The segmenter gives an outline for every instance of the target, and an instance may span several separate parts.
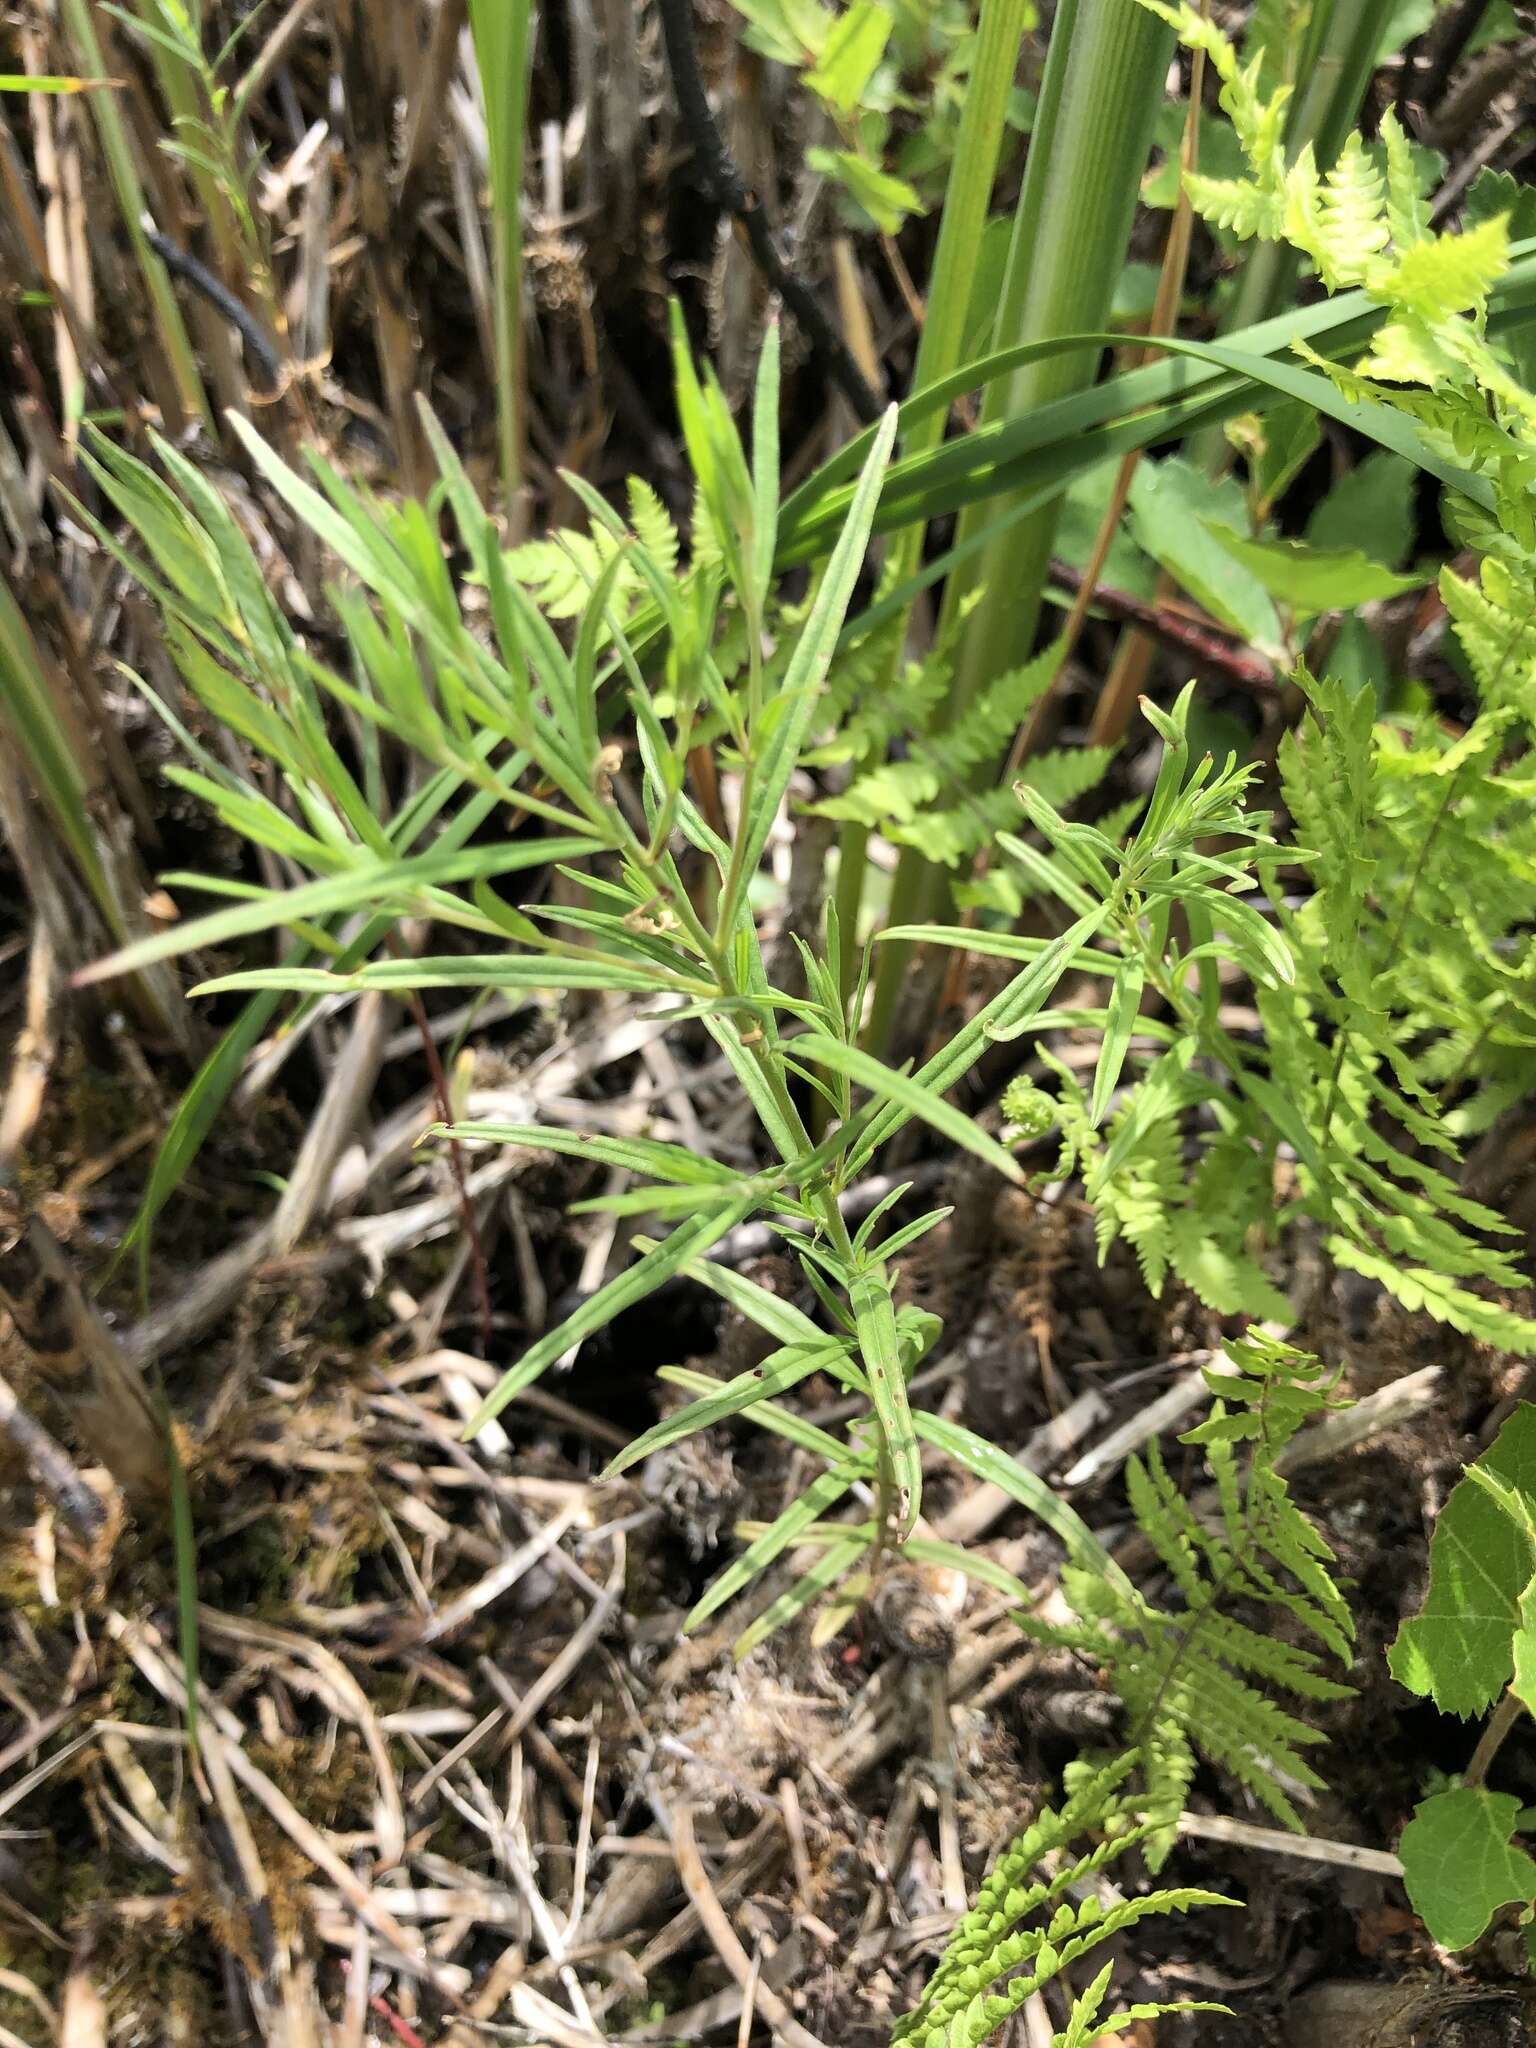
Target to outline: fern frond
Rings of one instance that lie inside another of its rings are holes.
[[[1233,1371],[1206,1375],[1217,1398],[1209,1417],[1180,1440],[1206,1450],[1220,1509],[1214,1527],[1185,1500],[1156,1446],[1127,1465],[1127,1493],[1136,1524],[1171,1580],[1178,1604],[1165,1608],[1079,1566],[1063,1571],[1062,1589],[1080,1624],[1060,1631],[1035,1619],[1027,1632],[1098,1657],[1123,1704],[1128,1732],[1140,1755],[1149,1834],[1145,1853],[1155,1869],[1169,1852],[1198,1756],[1232,1777],[1284,1825],[1301,1827],[1295,1798],[1321,1781],[1303,1754],[1323,1738],[1270,1696],[1276,1689],[1317,1703],[1347,1697],[1351,1689],[1322,1671],[1320,1654],[1275,1634],[1274,1621],[1285,1617],[1343,1660],[1354,1637],[1349,1609],[1331,1575],[1332,1549],[1294,1505],[1276,1463],[1296,1432],[1330,1403],[1332,1381],[1313,1357],[1257,1330],[1230,1348]],[[1269,1626],[1256,1626],[1227,1610],[1237,1602],[1267,1610]],[[1246,1473],[1238,1469],[1238,1452],[1250,1453]]]
[[[1146,1825],[1132,1820],[1140,1804],[1121,1797],[1121,1789],[1139,1761],[1132,1752],[1100,1770],[1082,1775],[1060,1810],[1048,1808],[1002,1853],[970,1909],[957,1925],[918,2006],[895,2025],[892,2048],[975,2048],[1001,2028],[1039,1989],[1083,1957],[1147,1917],[1236,1902],[1196,1887],[1160,1890],[1104,1904],[1090,1885],[1109,1862],[1145,1840]],[[1110,1976],[1105,1970],[1075,2012],[1070,2040],[1091,2041],[1104,2031],[1096,2022]],[[1102,1833],[1095,1847],[1071,1861],[1062,1856],[1072,1843],[1090,1832]]]

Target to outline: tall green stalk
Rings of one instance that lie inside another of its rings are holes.
[[[995,349],[1107,327],[1174,42],[1171,29],[1136,0],[1061,0],[1053,30],[993,341]],[[982,592],[963,635],[957,670],[940,722],[954,725],[993,677],[1028,657],[1037,627],[1060,504],[1055,501],[1018,520],[945,587],[944,622],[979,584]],[[982,424],[1021,415],[1086,387],[1097,373],[1097,350],[1041,358],[989,389]],[[944,875],[910,848],[902,856],[893,893],[892,917],[903,922],[942,894]],[[908,947],[884,946],[869,1031],[872,1046],[887,1042],[907,968]],[[957,538],[962,543],[1009,506],[1005,499],[963,514]]]
[[[974,61],[946,192],[911,388],[915,393],[959,368],[977,261],[987,218],[1021,41],[1033,11],[1030,0],[982,0]],[[869,827],[850,820],[841,833],[836,898],[846,974],[851,972],[857,941]],[[910,580],[920,564],[925,526],[917,521],[894,538],[888,575],[895,586]],[[946,415],[937,411],[914,426],[903,440],[903,457],[924,453],[942,441]],[[904,632],[897,635],[897,662],[903,659]]]
[[[522,234],[521,211],[529,58],[530,0],[470,0],[469,14],[483,94],[488,140],[493,244],[495,369],[499,453],[504,504],[509,521],[517,527],[523,478],[525,368],[522,329]]]
[[[1003,347],[1108,326],[1173,45],[1172,31],[1135,0],[1073,0],[1058,10],[1041,97],[1041,114],[1019,203],[994,344]],[[973,579],[953,582],[944,599],[948,616],[976,581],[985,589],[967,628],[946,718],[952,724],[994,674],[1028,656],[1036,630],[1059,507],[1051,504],[983,553]],[[1021,414],[1087,386],[1097,373],[1098,351],[1092,349],[1031,363],[989,393],[982,422]]]

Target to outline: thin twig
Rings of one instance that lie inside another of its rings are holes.
[[[699,62],[691,0],[661,0],[659,9],[677,106],[709,196],[740,224],[755,262],[806,333],[827,373],[865,425],[880,417],[882,403],[861,372],[851,352],[810,289],[786,265],[775,242],[765,212],[727,150],[712,111]]]
[[[260,368],[262,391],[275,396],[282,388],[282,362],[258,321],[233,292],[203,264],[156,228],[146,226],[145,232],[148,243],[168,269],[200,293],[239,333],[253,362]]]
[[[1353,1844],[1256,1826],[1233,1818],[1185,1813],[1177,1824],[1180,1836],[1218,1842],[1271,1854],[1333,1865],[1343,1869],[1401,1878],[1404,1867],[1394,1854]]]
[[[1511,1687],[1504,1694],[1485,1727],[1464,1775],[1464,1784],[1469,1788],[1475,1788],[1484,1782],[1503,1743],[1525,1710],[1523,1702]]]
[[[717,1953],[746,1996],[748,1984],[754,1987],[755,2003],[774,2032],[792,2048],[824,2048],[818,2038],[796,2020],[783,1999],[762,1982],[760,1972],[748,1956],[711,1883],[695,1839],[691,1808],[680,1800],[666,1816],[680,1882]]]
[[[21,1454],[35,1482],[61,1512],[67,1515],[88,1539],[96,1539],[107,1525],[107,1505],[77,1471],[66,1453],[48,1431],[28,1414],[5,1379],[0,1376],[0,1428]]]

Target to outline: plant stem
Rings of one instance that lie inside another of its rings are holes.
[[[1505,1693],[1486,1724],[1464,1775],[1464,1783],[1469,1789],[1479,1786],[1485,1781],[1503,1743],[1526,1709],[1511,1687]]]
[[[1136,0],[1063,0],[1057,11],[992,346],[998,348],[1106,327],[1123,262],[1172,42],[1172,30]],[[938,723],[953,727],[994,677],[1028,657],[1038,623],[1060,504],[1054,500],[1012,525],[946,586],[941,628],[955,624],[961,602],[979,586],[982,594],[966,625],[954,680]],[[1090,348],[1042,359],[991,385],[982,415],[985,426],[1084,389],[1097,372],[1098,350]],[[881,1051],[907,969],[908,947],[883,948],[869,1043]],[[909,848],[899,865],[897,894],[904,900],[942,902],[948,879]],[[1005,499],[962,513],[956,541],[962,543],[1009,506]]]
[[[878,418],[882,401],[869,384],[852,353],[808,286],[785,264],[763,210],[726,149],[710,107],[699,64],[693,24],[693,0],[662,0],[659,10],[676,103],[709,196],[740,223],[757,266],[802,327],[831,382],[835,383],[864,425]]]
[[[179,416],[167,422],[176,432],[193,420],[212,428],[213,419],[194,354],[166,269],[151,247],[143,224],[149,207],[135,162],[128,129],[111,90],[89,93],[88,97],[123,223],[153,307],[156,330]],[[110,72],[87,0],[62,0],[62,12],[82,70],[89,76],[102,77]]]
[[[909,396],[951,374],[959,365],[976,269],[1003,137],[1008,97],[1013,84],[1021,41],[1031,12],[1030,0],[982,0],[977,31],[977,46],[947,186],[925,311]],[[840,834],[836,905],[840,922],[845,980],[851,978],[856,957],[869,827],[849,820]],[[916,521],[895,537],[887,572],[896,586],[912,579],[921,561],[926,524]],[[936,412],[914,426],[903,441],[902,456],[918,455],[940,444],[946,415]],[[895,635],[893,690],[904,658],[909,604]]]
[[[481,81],[489,145],[495,295],[494,334],[497,418],[503,506],[513,536],[521,533],[525,407],[525,377],[522,326],[522,193],[529,58],[530,0],[470,0],[470,24]]]

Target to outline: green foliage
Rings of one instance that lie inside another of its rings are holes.
[[[1441,1711],[1466,1716],[1484,1712],[1502,1693],[1514,1674],[1518,1644],[1524,1664],[1529,1660],[1536,1638],[1527,1639],[1527,1611],[1536,1597],[1536,1543],[1531,1532],[1536,1511],[1536,1406],[1522,1404],[1504,1425],[1495,1441],[1465,1472],[1436,1520],[1430,1551],[1430,1584],[1422,1613],[1403,1623],[1388,1660],[1394,1677],[1414,1692],[1431,1698]]]
[[[1229,1350],[1234,1373],[1205,1372],[1214,1400],[1208,1419],[1180,1439],[1204,1450],[1217,1497],[1208,1517],[1185,1500],[1155,1445],[1128,1464],[1128,1493],[1134,1517],[1179,1596],[1176,1608],[1157,1606],[1117,1577],[1072,1564],[1063,1572],[1063,1592],[1079,1618],[1076,1626],[1058,1626],[1025,1616],[1020,1623],[1035,1638],[1068,1646],[1104,1665],[1124,1707],[1127,1738],[1139,1754],[1147,1856],[1156,1869],[1170,1850],[1198,1756],[1237,1780],[1285,1826],[1303,1828],[1295,1796],[1322,1783],[1303,1755],[1322,1739],[1315,1729],[1269,1697],[1275,1689],[1312,1703],[1346,1697],[1350,1689],[1323,1675],[1321,1654],[1274,1633],[1279,1618],[1345,1662],[1354,1636],[1353,1618],[1332,1574],[1333,1552],[1292,1501],[1275,1463],[1300,1426],[1329,1406],[1331,1384],[1316,1359],[1256,1330]],[[1245,1623],[1229,1611],[1236,1606],[1261,1610],[1264,1619]]]
[[[837,134],[840,147],[812,146],[806,161],[834,185],[853,224],[894,235],[908,218],[926,213],[940,193],[954,157],[962,115],[979,54],[973,8],[960,0],[852,0],[837,9],[822,0],[733,0],[747,47],[795,71]],[[1015,91],[1007,108],[1010,126],[1028,127],[1028,98]]]
[[[1478,1941],[1501,1906],[1536,1901],[1536,1863],[1512,1841],[1522,1806],[1516,1795],[1491,1792],[1482,1787],[1461,1786],[1432,1796],[1419,1804],[1398,1845],[1410,1901],[1433,1937],[1449,1949],[1461,1949]]]
[[[766,1331],[775,1345],[764,1372],[724,1387],[706,1386],[630,1455],[739,1414],[815,1449],[823,1474],[704,1596],[695,1624],[785,1552],[803,1559],[794,1584],[739,1637],[742,1653],[826,1593],[858,1591],[888,1545],[911,1536],[920,1510],[919,1438],[942,1426],[910,1414],[905,1385],[939,1325],[894,1298],[901,1256],[944,1212],[890,1226],[887,1202],[850,1232],[837,1199],[886,1142],[917,1119],[1017,1180],[1012,1155],[944,1098],[1002,1028],[1024,1029],[1095,924],[1023,965],[992,1005],[915,1075],[889,1068],[855,1043],[862,984],[845,983],[834,916],[804,959],[805,995],[769,983],[752,904],[769,833],[813,740],[856,726],[862,705],[859,663],[827,684],[895,429],[889,417],[865,465],[842,539],[801,605],[770,615],[777,522],[777,332],[770,329],[758,382],[750,458],[715,381],[677,349],[678,402],[701,514],[693,566],[679,570],[677,534],[650,492],[632,489],[628,524],[576,478],[593,530],[508,556],[434,418],[422,416],[441,474],[435,509],[451,514],[490,632],[472,630],[426,508],[363,496],[312,454],[309,481],[242,426],[253,466],[343,567],[329,594],[351,658],[348,674],[321,662],[278,610],[235,518],[198,469],[158,440],[159,474],[98,436],[87,460],[105,498],[137,537],[137,556],[83,506],[103,546],[122,556],[159,603],[172,655],[191,694],[278,782],[287,801],[200,744],[165,705],[192,763],[170,771],[244,838],[279,853],[309,877],[290,890],[204,884],[234,899],[122,950],[94,971],[105,975],[285,929],[291,942],[277,963],[211,975],[203,992],[251,992],[256,1000],[206,1067],[171,1135],[137,1239],[204,1135],[244,1050],[287,994],[300,999],[288,1028],[303,1029],[317,997],[440,989],[591,990],[665,997],[705,1024],[758,1117],[761,1157],[743,1169],[635,1138],[582,1133],[580,1153],[635,1177],[613,1207],[667,1226],[598,1292],[512,1362],[474,1424],[487,1420],[573,1346],[680,1273],[701,1280]],[[823,1301],[829,1329],[705,1257],[716,1238],[750,1216],[764,1215],[794,1250]],[[732,837],[717,838],[688,791],[688,760],[703,736],[741,775]],[[827,1372],[858,1399],[840,1435],[801,1426],[780,1400],[811,1372]],[[517,873],[554,862],[582,885],[581,903],[519,909],[502,891]],[[465,1126],[453,1134],[464,1144],[573,1142],[531,1127]],[[609,736],[620,707],[634,720],[636,794],[617,800],[624,748]],[[630,630],[646,605],[666,621],[666,641],[642,662]],[[430,921],[438,951],[414,956],[395,936],[412,917]],[[333,706],[365,737],[350,766],[330,736]],[[387,736],[413,770],[395,801],[379,740]],[[797,1087],[825,1106],[826,1138],[809,1135]],[[850,1496],[862,1504],[854,1521],[826,1522]]]
[[[876,670],[852,707],[845,727],[819,759],[858,759],[861,765],[844,791],[813,806],[818,814],[878,829],[893,844],[919,847],[929,859],[952,868],[966,864],[1017,817],[1017,799],[1007,786],[987,788],[985,778],[1052,683],[1059,667],[1059,650],[1053,645],[1023,667],[999,675],[980,696],[962,726],[945,731],[923,731],[924,715],[943,697],[952,674],[947,646],[920,665],[911,663],[893,690],[889,677]],[[1110,748],[1079,747],[1032,756],[1023,772],[1030,786],[1062,806],[1098,785],[1112,757]],[[885,759],[888,742],[900,737],[907,757]]]
[[[917,2008],[897,2023],[892,2048],[975,2048],[995,2033],[1041,1988],[1082,1957],[1145,1917],[1236,1903],[1221,1895],[1192,1888],[1148,1892],[1104,1904],[1092,1884],[1108,1864],[1147,1841],[1151,1830],[1138,1797],[1123,1790],[1138,1761],[1134,1752],[1085,1777],[1058,1811],[1047,1806],[998,1859],[971,1908],[957,1925]],[[1069,2027],[1054,2037],[1054,2048],[1072,2048],[1130,2024],[1133,2018],[1185,2010],[1226,2011],[1217,2005],[1159,2005],[1099,2018],[1110,1974],[1108,1966],[1075,2003]],[[1091,1848],[1079,1846],[1090,1832],[1099,1837]]]
[[[1388,1659],[1393,1677],[1446,1712],[1465,1716],[1483,1711],[1499,1699],[1500,1736],[1514,1718],[1536,1712],[1536,1407],[1523,1403],[1504,1424],[1493,1444],[1467,1468],[1436,1521],[1430,1549],[1430,1581],[1423,1610],[1403,1623]],[[1509,1903],[1536,1904],[1536,1864],[1512,1839],[1528,1816],[1515,1796],[1491,1792],[1470,1780],[1420,1801],[1399,1845],[1409,1896],[1434,1937],[1452,1949],[1468,1946],[1482,1935],[1496,1910]]]
[[[1511,1049],[1527,1042],[1529,812],[1497,760],[1507,717],[1490,712],[1458,740],[1427,719],[1407,732],[1374,724],[1374,699],[1301,674],[1310,713],[1281,749],[1282,786],[1300,844],[1281,848],[1243,798],[1251,770],[1190,761],[1188,691],[1171,716],[1148,710],[1167,742],[1156,793],[1128,846],[1066,819],[1022,784],[1026,813],[1055,851],[1030,861],[1032,876],[1073,911],[1102,902],[1100,949],[1084,965],[1112,982],[1101,1016],[1107,1032],[1092,1093],[1052,1057],[1063,1145],[1057,1172],[1081,1172],[1103,1251],[1119,1236],[1132,1243],[1154,1294],[1173,1271],[1220,1312],[1285,1318],[1288,1310],[1255,1255],[1265,1240],[1302,1215],[1315,1222],[1334,1260],[1377,1279],[1401,1301],[1491,1344],[1536,1351],[1536,1323],[1468,1283],[1518,1290],[1524,1281],[1501,1217],[1467,1196],[1437,1158],[1454,1157],[1457,1130],[1482,1127],[1518,1086]],[[1222,1020],[1218,970],[1224,960],[1250,976],[1264,1032],[1258,1045],[1234,1037]],[[1484,1086],[1449,1115],[1432,1085],[1460,1083],[1474,1062]],[[1280,866],[1301,862],[1311,871],[1312,895],[1288,908]],[[1138,1014],[1146,992],[1159,998],[1166,1023],[1151,1031]],[[930,942],[970,945],[971,934],[925,927]],[[1268,917],[1248,899],[1262,883]],[[1002,835],[1017,861],[1028,850]],[[1223,838],[1219,857],[1200,841]]]

